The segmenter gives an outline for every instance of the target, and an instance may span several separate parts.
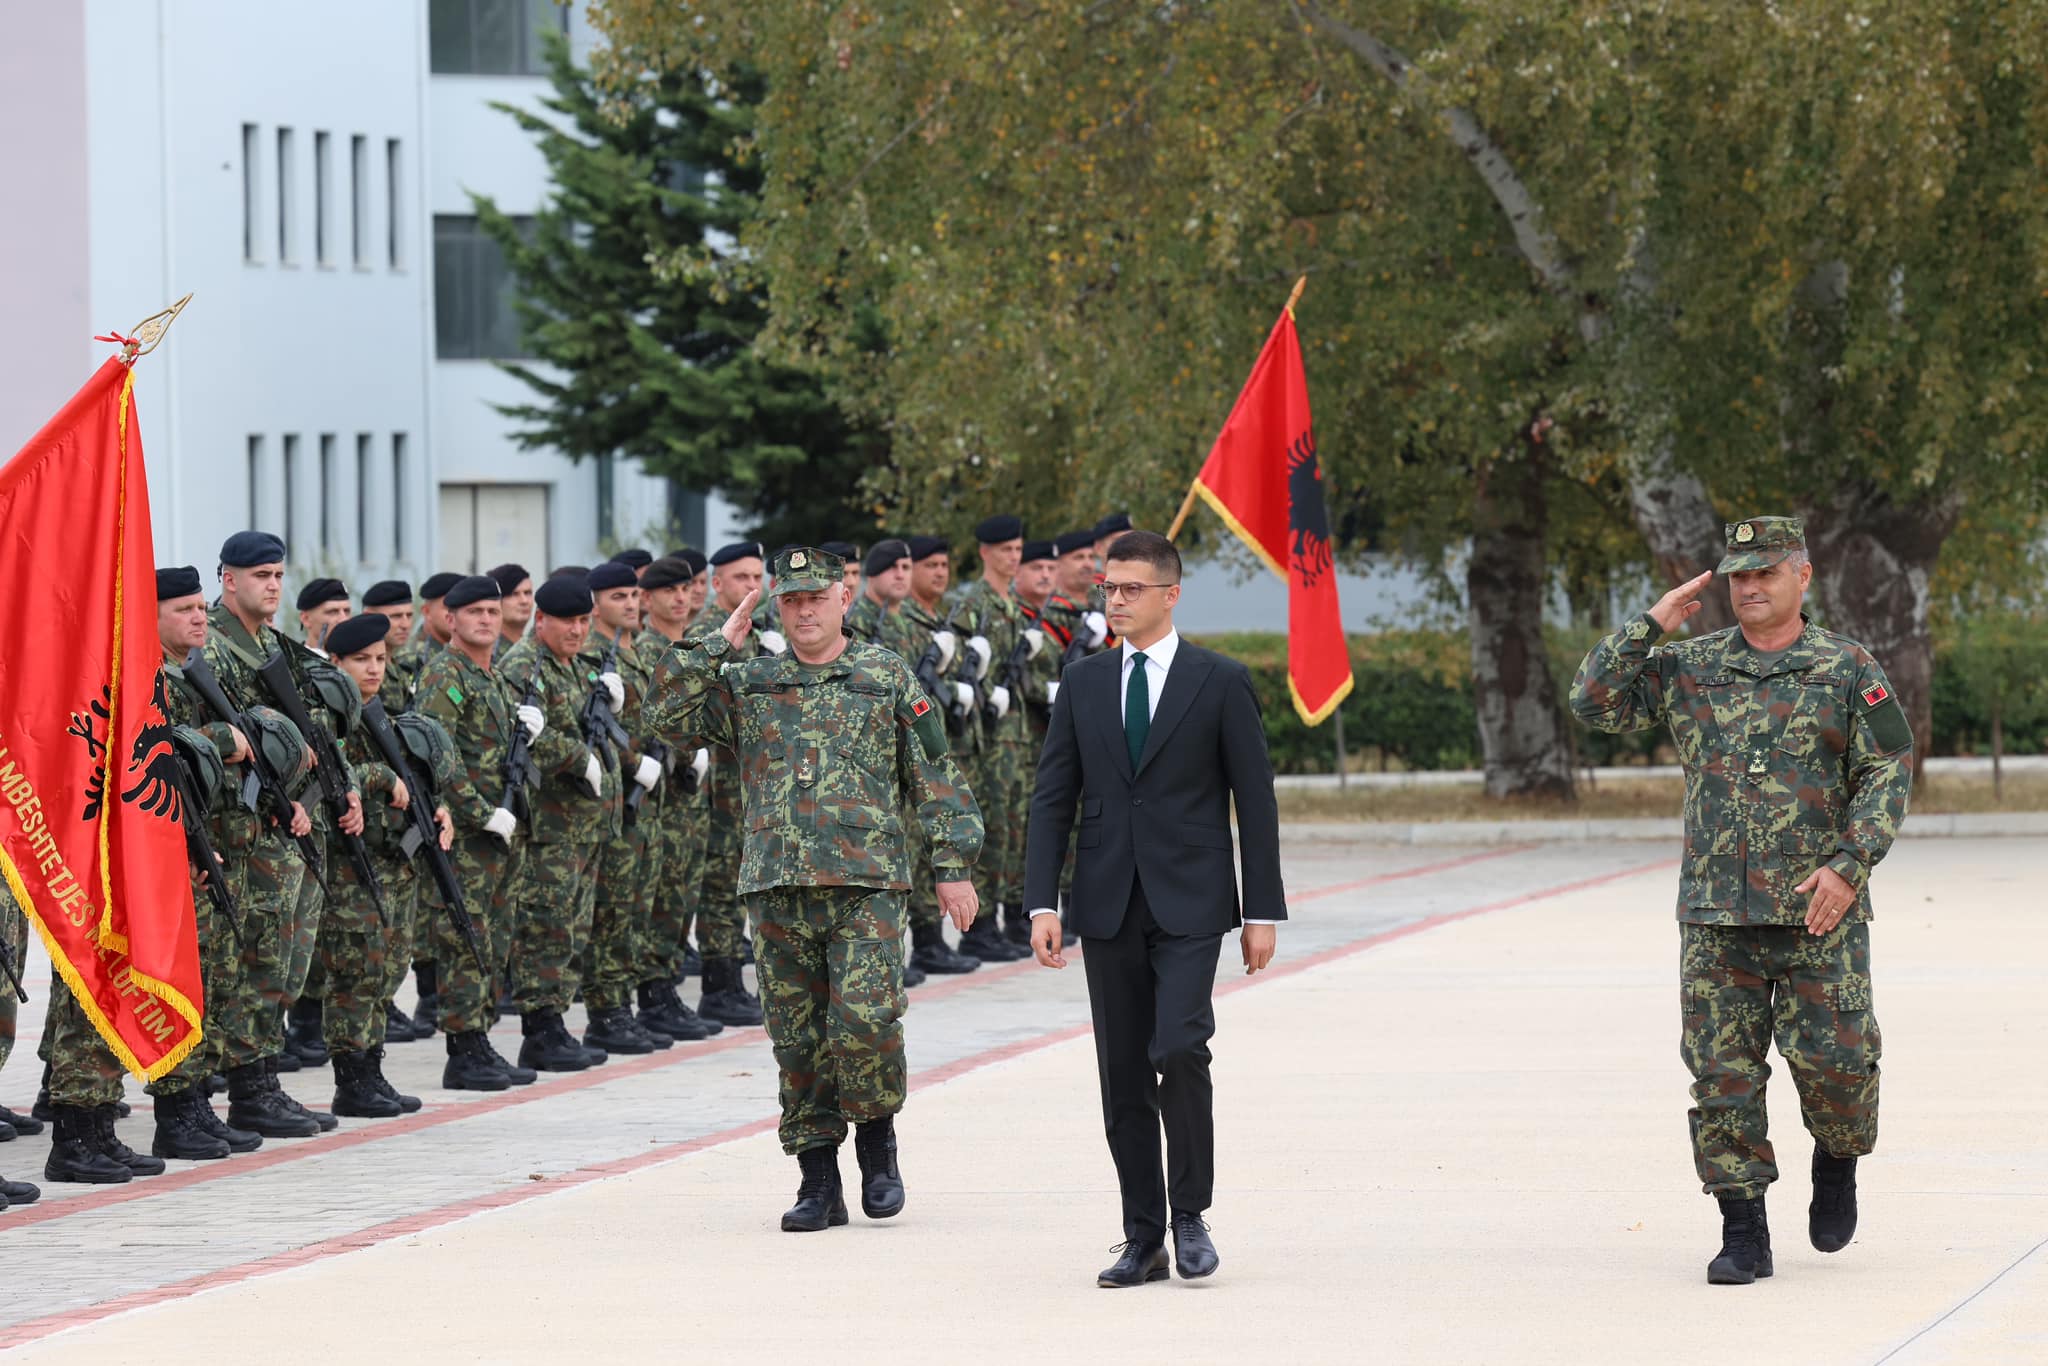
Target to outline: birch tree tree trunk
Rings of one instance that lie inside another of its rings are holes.
[[[1550,572],[1546,550],[1547,507],[1544,490],[1546,471],[1540,449],[1534,443],[1524,459],[1496,462],[1482,474],[1475,496],[1472,551],[1467,570],[1473,689],[1485,769],[1485,788],[1489,797],[1542,797],[1569,800],[1575,796],[1568,725],[1550,668],[1543,633],[1543,612]]]

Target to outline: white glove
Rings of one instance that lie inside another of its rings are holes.
[[[1029,646],[1029,657],[1036,658],[1044,647],[1046,637],[1042,630],[1035,628],[1029,628],[1023,634]]]
[[[1008,689],[1001,685],[997,685],[990,691],[990,701],[995,711],[997,718],[1001,719],[1006,716],[1010,706],[1010,694]]]
[[[708,749],[700,748],[695,753],[691,761],[691,765],[697,781],[701,784],[708,773],[709,763]]]
[[[544,714],[540,707],[529,704],[522,704],[515,709],[515,715],[528,734],[529,740],[537,739],[545,729]]]
[[[942,674],[949,669],[957,651],[957,639],[953,632],[942,630],[934,633],[933,641],[942,654],[937,667]]]
[[[951,685],[955,692],[957,710],[964,712],[973,708],[974,690],[969,684],[956,682]]]
[[[760,633],[760,640],[764,649],[770,653],[779,655],[785,653],[787,646],[786,638],[780,633],[772,630],[765,630]]]
[[[1047,698],[1047,703],[1050,707],[1055,703],[1061,684],[1055,680],[1046,684]]]
[[[659,762],[648,756],[640,756],[633,780],[645,790],[651,791],[662,776],[662,770]]]
[[[606,689],[609,695],[611,708],[615,714],[623,710],[625,703],[625,691],[622,677],[614,672],[605,672],[600,674],[598,680]]]
[[[602,797],[602,789],[603,769],[598,758],[593,755],[587,758],[584,778],[594,797]]]
[[[1108,634],[1108,628],[1105,615],[1099,611],[1091,611],[1085,614],[1083,621],[1090,633],[1088,643],[1091,649],[1105,644]]]
[[[985,637],[977,635],[969,639],[966,643],[968,650],[976,656],[979,665],[974,669],[973,677],[977,681],[986,675],[992,655],[992,649]]]
[[[508,845],[517,826],[517,819],[513,812],[501,807],[495,809],[485,824],[484,829]]]

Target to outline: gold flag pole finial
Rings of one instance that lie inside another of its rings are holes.
[[[114,333],[94,338],[120,344],[123,348],[122,362],[131,366],[137,358],[156,349],[170,326],[194,296],[189,293],[164,309],[146,318],[135,326],[132,336]]]
[[[1307,275],[1300,276],[1292,289],[1285,306],[1285,311],[1290,318],[1294,315],[1296,304],[1304,291],[1307,283]]]

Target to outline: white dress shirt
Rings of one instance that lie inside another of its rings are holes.
[[[1177,631],[1170,629],[1166,635],[1143,650],[1147,687],[1148,717],[1155,717],[1171,665],[1180,643]],[[1119,715],[1124,716],[1122,699],[1127,699],[1134,667],[1134,656],[1140,653],[1127,638],[1121,643],[1122,659],[1120,672]],[[1033,917],[1058,914],[1054,908],[1038,908],[1031,911]],[[1276,921],[1245,918],[1244,924],[1276,924]]]

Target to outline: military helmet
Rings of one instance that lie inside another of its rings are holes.
[[[196,820],[223,805],[230,790],[221,754],[203,732],[193,727],[180,725],[172,727],[171,743],[177,759],[184,772],[188,791],[198,809],[190,815]]]
[[[428,716],[415,712],[406,712],[391,718],[393,729],[422,781],[433,785],[447,767],[455,762],[455,752],[452,740],[439,722]]]
[[[347,738],[360,723],[362,705],[360,691],[353,679],[338,667],[307,652],[300,661],[307,690],[331,718],[328,728],[337,741]]]
[[[281,713],[264,706],[253,706],[245,714],[258,733],[246,736],[250,744],[260,747],[271,768],[288,788],[300,781],[309,770],[307,747],[303,737],[295,725]]]

